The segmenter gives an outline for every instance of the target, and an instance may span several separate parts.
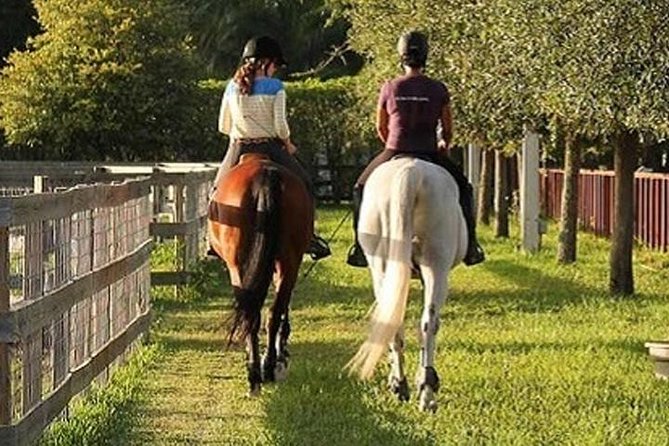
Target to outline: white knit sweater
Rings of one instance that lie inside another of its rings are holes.
[[[282,82],[278,79],[266,77],[260,77],[255,80],[250,95],[241,95],[237,84],[233,81],[229,82],[223,95],[218,123],[219,132],[229,135],[232,139],[249,138],[275,138],[286,139],[290,136],[290,132],[286,117],[286,94]]]

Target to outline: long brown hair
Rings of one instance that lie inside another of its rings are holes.
[[[268,59],[249,59],[241,64],[236,71],[233,78],[234,82],[238,85],[241,95],[250,95],[256,76],[256,71],[261,67],[266,74],[269,66],[272,61]]]

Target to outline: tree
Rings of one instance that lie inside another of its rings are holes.
[[[508,184],[509,180],[508,175],[508,159],[502,150],[495,150],[495,209],[496,213],[495,226],[495,236],[509,238],[509,219],[508,215],[509,207],[508,197],[507,193],[509,189]]]
[[[610,291],[614,294],[632,294],[634,290],[632,262],[633,228],[634,224],[633,175],[636,167],[640,132],[649,132],[658,137],[666,136],[669,119],[669,92],[667,88],[669,67],[669,38],[666,31],[669,14],[669,3],[659,0],[643,2],[624,0],[618,2],[574,0],[556,3],[549,0],[533,0],[532,18],[535,25],[534,44],[538,49],[535,60],[538,67],[532,75],[544,80],[546,86],[538,91],[542,109],[549,115],[558,117],[565,126],[567,135],[573,140],[582,137],[606,139],[614,145],[616,178],[615,207],[616,218],[610,258]]]
[[[473,2],[465,0],[418,0],[411,2],[379,2],[362,0],[350,3],[349,16],[352,24],[351,39],[355,49],[367,55],[373,66],[366,73],[375,80],[367,84],[375,86],[383,79],[398,74],[398,60],[395,48],[396,37],[410,29],[419,29],[429,34],[430,52],[428,60],[428,73],[445,82],[451,93],[455,119],[455,143],[461,146],[473,141],[482,146],[511,154],[520,144],[510,144],[522,137],[523,124],[528,123],[537,128],[541,120],[525,75],[524,67],[514,59],[513,48],[508,42],[509,33],[504,26],[499,26],[500,14],[510,15],[507,11],[498,9],[496,2]],[[499,154],[495,178],[496,197],[496,235],[508,238],[508,160]],[[485,199],[479,201],[485,219]]]
[[[36,37],[27,51],[13,54],[3,72],[0,84],[0,124],[4,129],[9,143],[30,148],[35,158],[73,159],[158,160],[174,159],[187,150],[202,125],[197,110],[198,99],[195,82],[196,66],[186,39],[185,12],[175,1],[166,0],[36,0],[36,5],[44,33]]]
[[[668,136],[669,128],[669,3],[663,0],[623,0],[616,2],[605,0],[494,0],[487,2],[423,0],[408,2],[379,2],[372,0],[349,1],[353,46],[369,57],[373,68],[366,71],[370,77],[379,80],[396,71],[397,57],[394,53],[394,42],[401,31],[419,27],[431,36],[432,48],[429,65],[433,73],[448,83],[454,99],[457,138],[462,142],[476,141],[485,146],[502,146],[519,137],[522,124],[531,124],[538,130],[548,120],[558,120],[567,140],[573,142],[568,160],[577,162],[566,167],[572,172],[578,171],[578,142],[589,139],[608,142],[614,146],[617,183],[616,192],[616,227],[611,250],[610,292],[615,293],[633,293],[632,257],[633,225],[632,185],[640,134],[651,133],[658,141]],[[576,194],[567,192],[565,198],[571,207]],[[573,219],[565,228],[573,236]]]
[[[223,2],[219,0],[198,0],[192,4],[193,11],[191,28],[200,54],[207,63],[209,71],[215,75],[229,77],[238,64],[243,46],[248,39],[259,34],[269,34],[281,42],[289,64],[288,68],[291,73],[308,72],[320,66],[323,61],[329,59],[329,53],[339,48],[338,56],[333,59],[333,63],[325,74],[343,73],[351,74],[360,68],[361,61],[345,45],[348,22],[341,16],[334,16],[327,0],[227,0]]]
[[[494,201],[493,184],[495,156],[495,152],[492,150],[483,150],[481,173],[479,188],[477,218],[478,222],[485,225],[489,225]]]
[[[565,144],[564,181],[563,186],[561,203],[562,215],[560,222],[560,229],[558,240],[557,258],[558,262],[564,264],[576,262],[578,221],[578,205],[581,150],[581,141],[571,133],[566,139]]]

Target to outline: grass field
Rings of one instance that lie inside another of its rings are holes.
[[[188,292],[177,298],[164,291],[156,294],[157,321],[151,336],[156,358],[141,377],[142,398],[127,416],[135,417],[123,444],[337,445],[546,444],[669,444],[669,383],[655,380],[643,344],[648,339],[669,338],[669,256],[639,249],[635,256],[637,291],[635,298],[613,299],[607,295],[608,241],[581,234],[578,265],[558,266],[554,260],[556,227],[552,224],[541,254],[529,256],[517,251],[518,238],[494,239],[489,229],[480,229],[489,260],[475,268],[457,267],[452,274],[451,294],[443,310],[437,349],[437,368],[441,376],[440,409],[434,416],[418,412],[415,394],[409,404],[400,404],[385,390],[386,370],[382,367],[370,383],[360,383],[340,371],[365,337],[366,313],[372,300],[368,271],[346,267],[343,258],[351,238],[348,221],[333,242],[334,256],[318,264],[310,277],[300,282],[293,300],[290,377],[282,384],[264,386],[261,398],[247,399],[243,350],[223,351],[223,320],[231,300],[226,278],[210,265],[202,270],[198,294]],[[417,360],[417,324],[421,308],[419,282],[413,284],[407,323],[408,371],[412,379]],[[320,234],[329,235],[347,209],[332,207],[319,211]]]

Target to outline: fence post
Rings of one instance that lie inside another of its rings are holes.
[[[524,250],[533,253],[538,251],[539,247],[539,148],[539,136],[527,126],[523,129],[525,134],[522,146],[522,157],[521,196],[521,204],[520,208],[521,218],[522,245]]]
[[[11,385],[10,356],[9,345],[0,339],[0,425],[10,425],[12,420],[12,398]],[[9,252],[9,228],[6,226],[1,226],[2,222],[0,222],[0,314],[8,313],[10,309],[9,270],[10,265]]]
[[[183,181],[174,186],[175,192],[175,223],[185,223],[184,194],[184,188]],[[187,238],[184,232],[177,237],[176,249],[178,262],[181,262],[179,269],[180,272],[185,271],[187,267],[186,246],[186,242]]]
[[[43,261],[45,229],[48,221],[39,218],[26,225],[26,233],[24,247],[24,263],[25,267],[24,288],[24,300],[36,300],[41,298],[45,291],[44,265]],[[42,390],[42,381],[41,358],[43,342],[41,327],[33,329],[32,333],[22,338],[22,414],[26,414],[40,402]],[[38,175],[33,177],[33,194],[40,194],[44,192],[44,177]]]
[[[185,221],[190,224],[190,223],[198,220],[198,196],[199,184],[189,178],[186,186],[185,213]],[[198,257],[198,250],[199,226],[193,225],[191,230],[187,231],[185,238],[186,245],[185,250],[185,270],[190,272],[192,266]],[[189,174],[186,174],[186,178],[188,178]]]

